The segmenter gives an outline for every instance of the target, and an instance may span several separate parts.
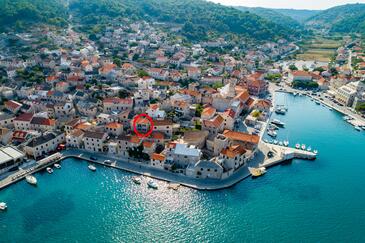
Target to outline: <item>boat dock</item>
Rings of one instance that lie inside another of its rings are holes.
[[[61,153],[55,153],[41,160],[36,162],[33,167],[26,169],[20,169],[17,172],[13,173],[9,176],[1,180],[0,181],[0,190],[12,184],[22,180],[28,175],[38,172],[58,162],[58,161],[63,159]]]
[[[266,159],[263,163],[260,164],[260,167],[264,167],[267,168],[281,163],[289,160],[296,159],[315,160],[317,156],[317,154],[313,152],[308,151],[294,148],[271,144],[265,143],[261,146],[265,146],[267,151],[272,151],[275,155],[271,158]]]

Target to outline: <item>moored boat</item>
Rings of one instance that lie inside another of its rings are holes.
[[[61,167],[61,165],[57,163],[53,165],[55,166],[54,167],[58,169],[62,168]]]
[[[288,147],[289,145],[289,141],[286,140],[283,142],[284,146]]]
[[[271,123],[280,127],[284,127],[285,125],[286,124],[277,119],[273,119],[271,122]]]
[[[248,167],[248,169],[252,176],[255,177],[261,176],[266,173],[266,168],[264,167],[255,168],[251,167]]]
[[[134,183],[139,185],[140,183],[141,185],[141,181],[142,181],[140,177],[136,176],[134,176],[133,175],[132,180]]]
[[[25,178],[28,183],[32,185],[36,185],[37,183],[37,179],[32,175],[27,175]]]
[[[360,126],[354,126],[355,130],[360,131],[362,130]]]
[[[4,202],[0,202],[0,210],[6,210],[7,208],[7,204]]]
[[[304,144],[302,144],[301,147],[302,150],[305,150],[306,149],[306,145]]]
[[[157,183],[153,180],[151,180],[153,179],[149,180],[147,184],[149,188],[156,189],[158,189],[158,187]]]
[[[269,130],[267,133],[268,135],[274,138],[278,135],[277,134],[274,130]]]
[[[88,164],[88,168],[92,171],[96,171],[96,167],[95,166],[90,164],[89,166]]]
[[[300,144],[298,143],[294,146],[298,149],[300,149]]]
[[[46,168],[46,169],[49,174],[52,174],[53,173],[53,169],[49,167]]]

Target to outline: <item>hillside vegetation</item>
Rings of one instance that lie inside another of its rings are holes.
[[[298,33],[291,31],[284,27],[267,20],[254,14],[237,10],[237,9],[216,4],[202,0],[72,0],[70,6],[70,10],[75,13],[84,24],[93,24],[115,18],[119,16],[135,19],[143,19],[149,21],[155,21],[179,24],[183,27],[180,34],[191,40],[207,40],[211,34],[233,34],[257,40],[268,40],[286,37]]]
[[[331,8],[320,13],[310,18],[307,23],[307,26],[314,28],[324,28],[331,32],[346,33],[356,33],[354,32],[365,34],[365,4],[349,4]]]
[[[62,26],[66,25],[67,14],[67,10],[65,4],[58,0],[0,0],[0,31],[3,31],[9,28],[13,28],[22,29],[27,28],[28,24],[40,23],[57,25]]]
[[[292,18],[286,15],[282,14],[274,9],[272,9],[257,7],[252,8],[239,6],[240,7],[235,7],[239,10],[246,12],[246,11],[260,16],[268,21],[271,21],[281,26],[293,29],[297,29],[302,27],[302,26],[299,22]]]

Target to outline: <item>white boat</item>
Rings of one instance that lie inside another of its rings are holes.
[[[309,152],[313,149],[310,147],[308,147],[307,150]]]
[[[266,173],[266,168],[264,167],[255,168],[251,167],[248,167],[248,169],[252,176],[255,177],[261,176]]]
[[[270,142],[266,139],[264,139],[262,140],[266,143]]]
[[[106,164],[111,165],[112,163],[112,161],[110,160],[104,160],[104,164]]]
[[[28,183],[32,185],[36,185],[37,184],[37,180],[34,176],[30,175],[27,175],[25,178]]]
[[[133,175],[132,180],[134,183],[139,185],[140,183],[141,185],[141,181],[142,181],[140,177],[136,176],[134,176]]]
[[[300,144],[298,143],[294,146],[298,149],[300,149]]]
[[[275,138],[277,135],[277,133],[273,130],[269,130],[267,134],[272,137]]]
[[[271,123],[280,127],[284,127],[285,125],[286,124],[277,119],[273,119],[271,122]]]
[[[289,145],[289,141],[285,140],[283,144],[284,144],[284,146],[288,147]]]
[[[152,180],[149,180],[147,184],[148,186],[149,187],[154,189],[158,189],[158,186],[155,181],[151,179]]]
[[[318,154],[318,151],[316,150],[313,151],[314,154]]]
[[[88,164],[88,168],[92,171],[96,171],[96,167],[90,164],[89,166]]]
[[[7,208],[7,204],[4,202],[0,202],[0,210],[6,210]]]
[[[282,107],[279,107],[275,109],[275,113],[281,115],[285,115],[286,113],[286,109]]]
[[[283,146],[283,142],[281,140],[278,144],[281,146]]]
[[[46,168],[46,169],[49,174],[52,174],[53,173],[53,169],[49,167]]]
[[[348,116],[344,116],[343,119],[344,120],[346,121],[350,119],[350,117]]]
[[[306,145],[304,144],[302,144],[301,147],[302,150],[305,150],[306,149]]]
[[[279,143],[277,142],[279,141],[275,140],[274,139],[273,144],[277,145]]]
[[[54,167],[58,169],[62,168],[61,167],[61,165],[56,163],[55,165],[54,163]]]

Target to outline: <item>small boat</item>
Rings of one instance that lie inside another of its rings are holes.
[[[280,108],[282,107],[278,108],[275,109],[275,113],[281,115],[285,115],[286,113],[286,112],[285,108]]]
[[[53,165],[55,166],[54,167],[58,169],[62,168],[61,167],[61,165],[57,163]]]
[[[362,130],[360,126],[354,126],[355,130],[360,131]]]
[[[264,175],[266,172],[266,168],[264,167],[255,168],[251,167],[248,167],[249,172],[250,172],[253,177],[258,177]]]
[[[298,143],[294,146],[298,149],[300,149],[300,144]]]
[[[25,178],[28,183],[32,185],[36,185],[37,184],[37,180],[34,176],[30,175],[27,175]]]
[[[268,143],[270,142],[266,139],[264,139],[262,140],[266,143]]]
[[[149,188],[158,189],[158,186],[155,181],[151,179],[152,180],[149,180],[147,184]]]
[[[301,147],[302,150],[305,150],[306,149],[306,145],[304,144],[302,144]]]
[[[364,131],[365,129],[365,125],[361,127]]]
[[[316,100],[315,103],[318,105],[322,104],[319,102],[321,101]]]
[[[314,154],[318,154],[318,151],[316,150],[313,151]]]
[[[284,146],[288,147],[289,145],[289,141],[286,140],[283,142]]]
[[[279,130],[279,127],[277,125],[273,124],[269,124],[269,129],[274,130]]]
[[[46,169],[49,174],[52,174],[53,173],[53,169],[49,167],[46,168]]]
[[[278,144],[278,145],[283,146],[283,142],[281,140]]]
[[[96,167],[95,166],[90,164],[89,166],[88,164],[88,168],[92,171],[96,171]]]
[[[275,138],[277,135],[277,133],[273,130],[269,130],[267,134],[272,137]]]
[[[307,150],[309,152],[313,149],[310,147],[308,147]]]
[[[7,208],[7,204],[4,202],[0,202],[0,210],[6,210]]]
[[[140,183],[141,185],[141,181],[142,181],[140,177],[136,176],[134,176],[133,175],[132,180],[134,183],[139,185]]]
[[[279,141],[275,140],[274,139],[273,144],[277,145],[279,143],[277,142]]]
[[[292,94],[295,96],[297,96],[299,94],[296,92]]]
[[[343,120],[348,121],[346,120],[350,120],[350,117],[349,116],[345,116],[344,115]]]
[[[285,125],[286,124],[277,119],[273,119],[271,122],[271,123],[280,127],[284,127]]]

